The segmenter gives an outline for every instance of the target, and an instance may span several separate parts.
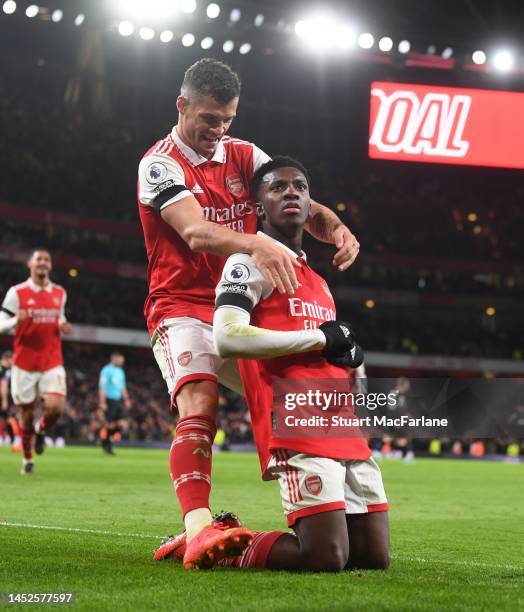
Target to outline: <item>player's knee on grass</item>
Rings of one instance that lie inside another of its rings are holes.
[[[343,570],[348,562],[349,552],[349,543],[344,511],[338,510],[301,518],[294,527],[299,540],[301,558],[303,569],[311,571],[322,571],[333,572]]]
[[[218,385],[211,381],[196,381],[198,382],[188,383],[182,386],[176,395],[175,399],[178,412],[181,418],[203,414],[215,418],[218,406]]]
[[[390,563],[389,528],[387,511],[365,514],[349,515],[347,520],[349,537],[349,560],[347,568],[374,569],[384,570],[388,568]]]
[[[349,558],[348,569],[369,569],[384,570],[388,569],[390,562],[390,557],[389,546],[384,546],[386,547],[377,548],[373,550],[365,551],[367,552],[358,556],[352,555],[351,550]]]
[[[348,550],[340,542],[333,540],[323,542],[323,545],[318,547],[308,547],[302,550],[304,569],[311,571],[338,572],[344,569],[348,560]]]

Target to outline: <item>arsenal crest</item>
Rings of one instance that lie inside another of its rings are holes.
[[[326,282],[322,279],[320,283],[322,288],[326,294],[330,299],[333,299],[332,295],[328,286]]]
[[[305,486],[308,492],[314,495],[319,495],[322,489],[322,482],[321,478],[317,475],[313,475],[307,477],[305,481]]]
[[[192,353],[189,351],[185,351],[179,355],[177,360],[180,366],[184,367],[188,365],[191,361],[192,359]]]
[[[226,177],[226,185],[228,190],[234,197],[239,198],[245,195],[245,187],[242,178],[238,175],[234,175]]]

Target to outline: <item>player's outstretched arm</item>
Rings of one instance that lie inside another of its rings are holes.
[[[218,354],[223,357],[255,358],[259,359],[283,356],[291,354],[324,349],[327,339],[321,330],[281,331],[271,330],[250,325],[250,313],[236,306],[222,305],[215,312],[213,326],[214,341]]]
[[[194,196],[189,196],[166,208],[162,209],[160,213],[164,221],[174,228],[194,252],[206,252],[222,256],[227,256],[239,252],[251,255],[268,282],[281,293],[289,292],[291,295],[298,286],[294,267],[300,267],[299,263],[285,251],[263,237],[252,235],[242,234],[221,225],[207,221],[203,215],[203,211]]]
[[[341,271],[346,270],[355,260],[358,254],[360,246],[359,242],[347,226],[345,226],[335,213],[325,206],[311,199],[311,207],[309,219],[306,223],[306,228],[310,234],[321,241],[336,245],[337,250],[332,263]]]

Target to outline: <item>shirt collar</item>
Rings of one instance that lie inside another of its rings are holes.
[[[226,151],[222,140],[219,141],[217,148],[212,158],[209,160],[201,155],[183,142],[178,133],[177,128],[179,126],[174,126],[171,132],[171,137],[175,144],[187,160],[194,166],[200,165],[209,161],[220,163],[225,163],[226,159]]]
[[[53,291],[52,290],[52,284],[50,281],[44,286],[43,287],[34,283],[32,279],[29,277],[27,282],[33,291],[38,292],[42,290],[49,292]]]
[[[298,259],[299,258],[303,259],[307,264],[307,258],[306,254],[302,249],[299,255],[282,243],[261,231],[257,231],[257,235],[258,235],[272,241],[278,245],[285,250],[294,257]]]

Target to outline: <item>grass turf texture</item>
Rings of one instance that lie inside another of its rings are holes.
[[[283,572],[244,571],[222,568],[207,572],[186,572],[176,561],[152,562],[152,554],[161,536],[178,532],[182,525],[167,471],[167,451],[145,450],[117,450],[117,457],[104,456],[100,449],[82,448],[52,449],[37,459],[34,477],[20,476],[20,457],[0,447],[0,523],[0,591],[33,592],[76,592],[75,610],[360,610],[523,610],[523,509],[524,473],[521,465],[439,460],[419,460],[411,466],[388,460],[381,464],[391,508],[392,564],[388,571],[342,572],[338,574],[295,574]],[[252,529],[284,528],[277,485],[260,481],[256,455],[224,453],[215,455],[213,508],[233,510]],[[58,527],[111,532],[104,534],[13,526],[4,523]],[[31,610],[50,608],[32,604]]]

